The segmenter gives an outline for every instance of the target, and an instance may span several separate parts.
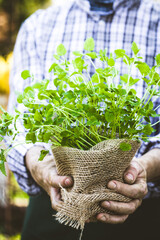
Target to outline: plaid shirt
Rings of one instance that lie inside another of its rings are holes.
[[[115,0],[113,7],[113,14],[101,16],[90,10],[89,2],[84,0],[76,0],[72,2],[68,2],[62,6],[52,6],[46,10],[39,10],[27,19],[23,24],[18,35],[14,51],[14,63],[10,78],[10,87],[11,91],[8,108],[9,112],[13,113],[13,105],[22,112],[21,106],[17,104],[16,99],[15,91],[22,92],[25,87],[30,84],[29,80],[23,81],[20,76],[22,71],[28,69],[35,75],[35,82],[45,78],[52,79],[52,75],[47,72],[54,60],[53,55],[58,44],[63,43],[68,51],[68,60],[72,58],[71,51],[83,51],[83,44],[86,38],[93,37],[95,41],[96,51],[107,48],[109,53],[121,48],[125,49],[128,55],[132,56],[131,44],[134,40],[141,50],[141,55],[146,63],[152,67],[155,61],[154,58],[156,54],[160,53],[160,5],[150,0]],[[8,157],[8,163],[10,168],[14,173],[17,180],[22,189],[30,195],[36,195],[42,190],[35,182],[27,170],[25,163],[25,155],[27,151],[32,145],[22,145],[16,147],[9,152]],[[146,152],[154,148],[160,148],[160,141],[151,139],[149,143],[143,143],[137,155],[139,157]],[[160,196],[160,184],[149,183],[149,196]],[[144,94],[145,84],[140,80],[135,87],[140,98]],[[119,67],[122,75],[126,72],[126,67],[120,63]],[[155,134],[158,134],[160,126],[157,124]],[[160,98],[154,102],[156,106],[160,104]],[[138,75],[138,70],[134,72],[136,78]],[[94,71],[90,65],[90,72]],[[152,120],[152,124],[156,120]]]

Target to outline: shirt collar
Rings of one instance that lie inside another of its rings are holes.
[[[88,0],[75,0],[76,4],[82,9],[90,15],[96,20],[98,20],[101,16],[101,14],[97,13],[99,12],[91,11],[90,6],[90,4]],[[140,2],[140,0],[115,0],[113,4],[113,10],[110,14],[112,14],[115,10],[121,6],[127,6],[129,7],[138,2]],[[103,16],[107,16],[108,14],[107,12],[107,14],[103,13]]]
[[[90,4],[90,10],[94,12],[100,14],[98,15],[104,16],[109,15],[113,13],[113,4],[115,0],[88,0]]]

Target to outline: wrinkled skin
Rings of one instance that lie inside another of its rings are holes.
[[[146,172],[144,168],[134,159],[133,159],[130,165],[126,170],[124,174],[124,177],[125,183],[122,183],[117,181],[113,181],[109,182],[108,187],[108,188],[116,190],[116,192],[121,193],[121,194],[126,196],[132,198],[133,200],[127,203],[111,201],[105,201],[101,203],[101,206],[106,209],[112,211],[116,214],[114,215],[104,213],[98,214],[97,219],[103,222],[114,224],[121,223],[123,223],[128,217],[131,214],[141,205],[142,201],[142,200],[147,193],[147,185]]]
[[[135,212],[137,208],[142,204],[142,200],[147,193],[147,182],[156,179],[160,179],[160,149],[154,149],[147,153],[137,160],[135,157],[131,162],[130,165],[126,170],[124,174],[124,178],[125,184],[114,180],[109,182],[107,187],[114,190],[118,193],[122,194],[125,196],[129,197],[133,200],[128,203],[111,201],[108,202],[106,201],[100,203],[103,208],[113,211],[114,215],[103,213],[97,214],[97,220],[107,223],[115,224],[122,223],[127,219],[129,215]],[[39,156],[42,149],[41,147],[33,147],[27,152],[26,159],[26,165],[35,181],[47,192],[50,197],[52,206],[53,209],[57,210],[57,206],[60,200],[61,202],[60,189],[60,185],[64,188],[71,187],[73,184],[73,178],[66,176],[58,176],[57,173],[54,161],[53,156],[46,156],[44,160],[41,162],[38,161]]]
[[[57,174],[56,167],[54,161],[53,156],[46,156],[43,161],[39,162],[38,159],[42,148],[38,147],[33,147],[35,148],[30,149],[27,154],[26,157],[26,164],[31,174],[34,179],[48,194],[50,196],[52,208],[56,210],[57,210],[57,205],[61,198],[60,193],[60,186],[65,187],[63,188],[69,187],[73,185],[73,182],[71,177],[59,176]]]

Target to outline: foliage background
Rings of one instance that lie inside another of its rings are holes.
[[[6,108],[9,92],[9,73],[11,68],[12,62],[12,53],[18,31],[23,21],[32,14],[32,13],[41,8],[45,8],[52,4],[56,0],[0,0],[0,105]],[[9,170],[7,179],[4,187],[0,181],[0,190],[4,188],[6,192],[7,198],[7,206],[2,206],[0,200],[0,240],[19,240],[25,212],[26,208],[28,204],[28,196],[20,188],[16,182],[13,175]]]
[[[6,0],[0,0],[0,55],[6,55],[11,51],[12,51],[15,41],[17,33],[23,21],[30,15],[38,9],[40,8],[44,8],[50,5],[51,4],[51,0]]]

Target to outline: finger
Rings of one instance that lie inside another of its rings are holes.
[[[62,203],[61,198],[60,192],[59,189],[53,188],[51,186],[50,191],[50,193],[51,205],[54,210],[58,211],[58,206]]]
[[[128,215],[133,213],[141,204],[142,200],[138,199],[134,199],[136,200],[133,200],[128,203],[121,202],[109,201],[103,201],[101,204],[102,207],[106,209],[116,213],[117,214],[124,215]]]
[[[134,199],[142,198],[146,195],[148,191],[147,190],[147,186],[146,182],[142,179],[138,179],[136,184],[130,185],[116,181],[110,181],[108,184],[108,188],[112,190],[115,190],[115,192],[119,193],[127,197]]]
[[[137,178],[139,172],[137,168],[135,166],[131,165],[126,169],[126,170],[124,174],[124,179],[126,183],[133,184]]]
[[[49,174],[48,178],[48,182],[51,186],[55,188],[66,187],[71,187],[73,184],[73,179],[71,177],[54,175]]]
[[[133,159],[133,160],[130,165],[126,170],[124,174],[124,179],[126,183],[133,184],[136,180],[139,174],[141,174],[141,173],[143,170],[140,164],[138,164],[138,161]]]
[[[101,213],[97,215],[97,220],[98,220],[105,223],[114,224],[119,224],[124,222],[128,217],[128,215],[119,215],[121,216],[117,215],[112,215],[105,213]]]

